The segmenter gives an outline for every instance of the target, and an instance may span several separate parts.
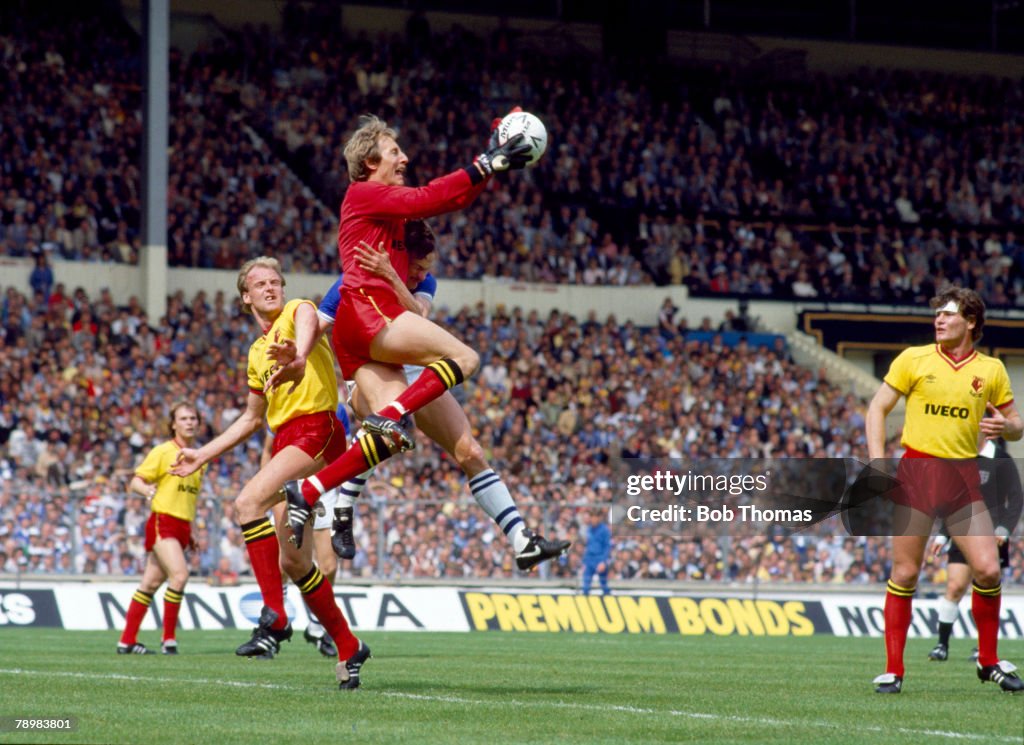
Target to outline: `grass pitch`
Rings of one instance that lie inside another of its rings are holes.
[[[376,656],[363,667],[363,689],[336,691],[333,662],[319,656],[298,634],[273,662],[235,658],[233,648],[247,637],[240,631],[184,631],[179,633],[180,656],[116,656],[117,633],[6,629],[0,631],[0,717],[77,716],[79,729],[71,733],[0,732],[0,743],[199,743],[257,745],[272,743],[625,743],[1017,743],[1024,741],[1024,696],[1003,694],[992,684],[980,685],[966,657],[970,643],[954,639],[953,658],[944,665],[925,661],[932,641],[912,640],[908,645],[908,672],[903,693],[895,697],[874,695],[870,680],[884,669],[884,653],[880,639],[625,636],[508,634],[378,633],[363,636]],[[1024,642],[1003,642],[1001,656],[1024,664]],[[142,633],[140,641],[158,648],[157,633]]]

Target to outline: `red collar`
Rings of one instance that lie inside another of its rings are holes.
[[[936,350],[940,357],[955,370],[961,369],[977,355],[977,351],[973,348],[964,356],[960,358],[956,358],[949,354],[942,348],[941,344],[936,343]]]

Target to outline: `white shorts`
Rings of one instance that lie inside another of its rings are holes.
[[[425,368],[421,366],[408,364],[403,366],[403,370],[408,384],[411,385],[419,376]]]
[[[324,515],[320,516],[314,511],[315,518],[313,526],[314,530],[330,529],[334,515],[334,510],[338,495],[338,489],[332,489],[322,495],[318,501],[324,508]]]

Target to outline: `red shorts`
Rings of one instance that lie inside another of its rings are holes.
[[[893,491],[893,499],[896,503],[913,508],[933,517],[947,517],[976,501],[983,499],[980,489],[980,476],[976,459],[955,460],[938,458],[909,448],[898,464],[897,477],[901,487]]]
[[[341,456],[347,448],[344,428],[334,412],[324,411],[296,417],[281,425],[275,435],[272,447],[273,456],[289,445],[295,446],[314,459],[322,458],[329,463]]]
[[[147,552],[151,552],[156,541],[169,538],[178,540],[183,549],[188,549],[191,539],[191,522],[163,513],[152,512],[145,526],[145,542],[144,547]]]
[[[353,380],[356,370],[372,360],[370,356],[370,345],[374,337],[396,318],[408,310],[399,302],[394,292],[374,287],[369,289],[343,290],[337,311],[332,337],[334,352],[343,376],[347,380]]]

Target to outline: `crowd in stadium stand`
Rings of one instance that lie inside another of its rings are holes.
[[[234,268],[247,256],[272,252],[292,271],[335,271],[335,213],[348,181],[341,146],[360,112],[377,111],[395,125],[412,160],[409,176],[419,184],[469,161],[485,144],[491,118],[520,103],[546,121],[552,148],[537,168],[499,182],[466,211],[437,220],[442,276],[600,285],[687,284],[695,293],[919,303],[945,280],[976,288],[993,305],[1024,304],[1024,249],[1013,227],[1024,219],[1021,82],[888,73],[743,84],[708,69],[653,76],[640,64],[627,72],[583,54],[559,61],[557,78],[539,49],[527,54],[507,28],[489,40],[458,30],[432,36],[420,26],[407,38],[346,38],[303,31],[302,38],[272,38],[266,29],[232,32],[188,56],[172,53],[168,251],[174,266]],[[0,256],[38,257],[30,288],[4,287],[0,317],[0,572],[138,574],[147,506],[124,489],[139,456],[162,437],[163,408],[176,397],[195,397],[209,437],[240,414],[245,354],[255,327],[225,295],[171,298],[165,318],[149,319],[136,301],[119,308],[107,292],[93,298],[54,282],[49,259],[136,263],[140,247],[141,66],[139,40],[130,28],[101,17],[46,21],[9,5],[0,16]],[[668,312],[656,330],[610,320],[458,309],[446,322],[482,352],[482,371],[466,388],[467,408],[492,463],[502,471],[532,523],[575,541],[572,553],[544,572],[568,578],[579,571],[588,507],[612,501],[610,462],[623,457],[699,455],[705,457],[863,455],[863,403],[788,360],[785,350],[693,341]],[[427,443],[381,468],[356,525],[361,551],[343,573],[394,577],[512,577],[511,555],[449,461]],[[883,540],[810,535],[712,540],[616,537],[610,575],[615,579],[886,581],[890,560]],[[216,463],[207,477],[197,517],[194,571],[209,578],[247,571],[247,560],[230,502],[258,466],[260,443],[251,441]],[[1023,554],[1016,550],[1008,581],[1024,579]],[[941,580],[940,563],[926,575]]]
[[[480,308],[441,312],[445,322],[461,337],[479,344],[482,370],[465,388],[465,405],[490,462],[502,473],[531,524],[575,542],[570,554],[542,571],[545,576],[571,578],[579,572],[589,509],[621,499],[612,465],[624,458],[689,457],[863,457],[864,402],[826,382],[820,374],[793,364],[782,344],[752,349],[744,339],[729,347],[718,336],[701,342],[666,311],[656,330],[600,318]],[[118,307],[106,291],[91,299],[58,283],[45,304],[16,287],[4,287],[0,320],[0,572],[130,574],[141,571],[146,504],[125,491],[134,467],[149,448],[166,438],[165,412],[170,401],[184,397],[197,402],[207,439],[240,415],[246,389],[245,360],[254,325],[225,294],[170,297],[167,315],[152,326],[136,301]],[[354,561],[343,565],[342,576],[501,578],[515,576],[511,554],[493,524],[471,500],[457,466],[425,439],[417,450],[382,465],[359,506],[356,533],[360,549]],[[798,536],[752,535],[723,540],[615,535],[610,578],[712,580],[743,583],[756,581],[881,582],[888,576],[889,560],[885,539],[850,539],[823,526]],[[199,549],[190,555],[195,574],[215,578],[248,571],[245,552],[231,502],[258,466],[261,443],[255,438],[215,462],[206,477],[195,522]],[[1024,580],[1024,552],[1016,551],[1007,582]],[[739,319],[732,317],[704,328],[733,328]],[[942,564],[933,565],[927,577],[942,579]]]
[[[1024,249],[1013,227],[1024,219],[1024,133],[1016,123],[1024,107],[1020,81],[867,71],[854,77],[740,82],[717,70],[693,69],[656,77],[638,63],[627,70],[582,54],[559,60],[557,78],[546,55],[505,29],[493,40],[459,29],[431,36],[420,24],[407,37],[344,38],[303,27],[300,36],[272,36],[267,29],[236,30],[188,55],[172,54],[168,248],[172,265],[227,268],[272,246],[289,270],[333,272],[336,262],[335,213],[348,181],[341,146],[360,113],[378,111],[399,129],[413,182],[421,183],[468,162],[486,142],[490,118],[519,103],[536,112],[549,127],[551,148],[538,167],[500,182],[469,210],[437,221],[442,243],[441,276],[591,284],[687,283],[695,293],[916,303],[945,281],[977,288],[992,306],[1024,304]],[[0,144],[7,157],[1,187],[0,254],[28,255],[43,248],[60,257],[104,261],[138,260],[140,111],[138,40],[127,27],[92,19],[56,25],[0,16]],[[109,51],[100,59],[83,58],[93,43]]]

